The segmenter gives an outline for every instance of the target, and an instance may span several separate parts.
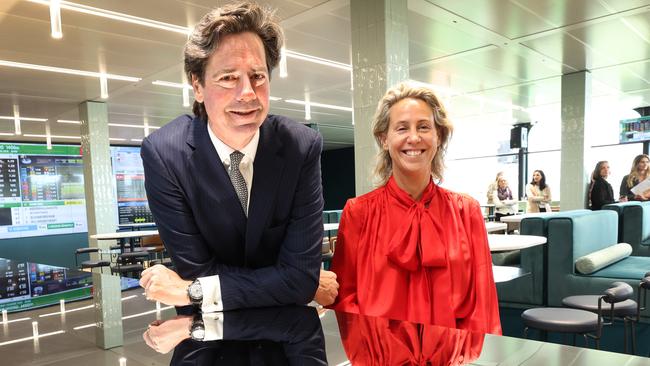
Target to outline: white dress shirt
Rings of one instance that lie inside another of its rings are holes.
[[[221,293],[219,275],[203,277],[198,278],[202,288],[203,296],[202,312],[206,313],[222,311],[223,307]],[[247,207],[250,207],[251,188],[253,183],[253,165],[257,148],[258,146],[260,133],[258,129],[249,143],[239,151],[244,154],[239,167],[247,186],[248,194],[248,198]],[[227,145],[216,136],[210,128],[208,122],[207,127],[209,136],[226,170],[230,169],[230,154],[236,150]],[[249,212],[245,212],[246,216]],[[206,335],[208,335],[206,327]]]

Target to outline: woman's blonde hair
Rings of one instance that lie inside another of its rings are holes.
[[[377,186],[385,185],[392,173],[392,161],[388,151],[383,149],[382,144],[389,128],[390,120],[390,110],[395,104],[404,99],[409,98],[418,99],[424,101],[431,109],[433,113],[434,122],[438,138],[438,147],[432,162],[432,176],[438,180],[442,180],[442,175],[444,168],[444,156],[453,131],[453,126],[447,116],[446,110],[432,90],[422,86],[418,86],[407,83],[401,83],[389,89],[379,102],[373,121],[372,129],[375,140],[379,148],[377,156],[377,162],[374,171]]]
[[[650,157],[646,154],[640,154],[635,157],[629,174],[627,180],[627,184],[628,188],[630,188],[634,186],[634,178],[638,178],[637,167],[643,158],[648,159],[650,160]],[[650,174],[650,166],[648,166],[646,170],[646,174]]]

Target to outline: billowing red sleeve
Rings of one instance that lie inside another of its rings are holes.
[[[354,198],[347,201],[343,210],[338,232],[332,264],[330,270],[336,273],[338,282],[340,286],[338,295],[334,303],[330,307],[336,310],[358,313],[357,288],[357,255],[360,235],[364,224],[365,216]]]
[[[470,277],[472,285],[468,299],[464,304],[466,315],[458,321],[458,328],[487,333],[501,334],[501,329],[497,294],[492,269],[492,263],[483,216],[478,202],[465,196],[464,203],[463,223],[468,233],[471,257],[471,272]]]

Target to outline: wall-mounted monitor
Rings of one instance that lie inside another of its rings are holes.
[[[92,273],[74,270],[61,267],[0,258],[0,310],[11,312],[58,304],[61,299],[72,301],[91,297],[92,291]],[[121,277],[121,289],[124,290],[140,286],[137,279]]]
[[[112,165],[115,182],[118,211],[118,225],[146,224],[149,223],[153,224],[154,220],[148,205],[144,184],[144,170],[139,147],[121,147],[113,146],[111,149]]]
[[[632,119],[620,120],[620,126],[619,143],[634,143],[639,142],[650,141],[650,116],[641,117]]]
[[[87,232],[85,201],[83,181],[83,166],[80,147],[60,145],[48,149],[45,145],[34,144],[0,143],[0,239]]]

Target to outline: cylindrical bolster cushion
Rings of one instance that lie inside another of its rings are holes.
[[[632,253],[632,249],[630,245],[626,243],[621,243],[600,250],[579,258],[576,261],[575,266],[577,271],[583,274],[590,274],[627,257]]]

